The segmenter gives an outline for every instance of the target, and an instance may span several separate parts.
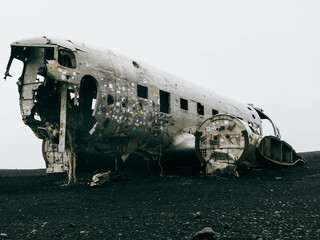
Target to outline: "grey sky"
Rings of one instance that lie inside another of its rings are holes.
[[[25,38],[43,36],[58,36],[111,49],[196,83],[228,97],[263,108],[267,114],[277,123],[283,138],[298,151],[320,150],[320,80],[320,30],[320,1],[242,1],[166,0],[157,1],[143,0],[85,1],[42,1],[0,1],[0,27],[2,32],[0,42],[0,72],[3,76],[10,53],[10,43]],[[0,128],[1,149],[0,168],[39,168],[44,166],[41,154],[41,142],[21,120],[16,82],[18,75],[0,82],[1,123]]]

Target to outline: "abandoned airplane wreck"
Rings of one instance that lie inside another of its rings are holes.
[[[148,161],[159,163],[167,156],[174,156],[186,153],[195,153],[197,161],[206,167],[207,173],[229,169],[233,171],[242,166],[247,168],[270,164],[290,166],[298,162],[305,163],[296,153],[290,145],[280,139],[280,132],[270,118],[260,109],[231,100],[166,73],[152,68],[140,62],[118,55],[109,50],[100,50],[68,40],[41,37],[11,43],[11,54],[4,78],[11,77],[10,70],[13,60],[23,61],[23,70],[17,83],[20,96],[21,113],[25,124],[29,126],[38,138],[43,139],[43,155],[46,165],[47,173],[66,172],[75,172],[76,162],[117,161],[125,162],[130,155],[135,154]],[[263,120],[272,124],[273,132],[272,136],[263,136]]]

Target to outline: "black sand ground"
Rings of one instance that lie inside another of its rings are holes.
[[[87,173],[78,174],[78,184],[66,187],[61,186],[66,180],[66,175],[46,175],[44,170],[0,170],[0,238],[6,239],[190,239],[194,233],[205,227],[210,227],[223,239],[320,239],[320,152],[303,154],[310,164],[300,167],[282,168],[242,173],[239,178],[229,179],[211,179],[200,174],[192,175],[168,176],[164,177],[148,174],[139,174],[128,176],[121,174],[114,174],[111,183],[99,188],[90,189],[87,183],[93,174]]]

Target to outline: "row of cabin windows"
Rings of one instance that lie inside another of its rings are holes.
[[[180,108],[183,110],[187,110],[188,112],[188,100],[181,98],[180,99]],[[197,105],[197,113],[200,115],[204,115],[204,106],[202,104],[198,102]],[[218,114],[218,111],[214,109],[212,109],[212,115],[214,115]]]
[[[170,94],[171,93],[160,90],[160,112],[169,113],[170,113]],[[148,88],[144,86],[140,85],[137,85],[137,96],[143,98],[148,99]],[[188,111],[188,100],[181,98],[180,99],[180,108]],[[197,113],[200,115],[204,115],[204,105],[198,102],[197,105]],[[218,111],[214,109],[212,109],[212,115],[214,115],[218,114]]]

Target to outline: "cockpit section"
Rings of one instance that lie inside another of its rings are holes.
[[[21,114],[25,124],[29,126],[38,138],[43,139],[43,154],[47,167],[47,172],[56,172],[67,171],[70,158],[74,159],[76,129],[78,125],[78,114],[80,94],[80,82],[79,69],[77,68],[76,53],[74,49],[69,49],[63,45],[52,44],[49,39],[46,43],[44,39],[37,39],[38,43],[25,41],[16,42],[11,45],[11,55],[6,69],[5,78],[11,77],[10,70],[12,63],[17,61],[22,63],[22,70],[17,82],[19,95]],[[80,96],[85,99],[85,103],[96,97],[96,88],[90,96]],[[87,122],[94,119],[83,119],[83,124],[88,128],[93,126]],[[89,111],[82,103],[81,107],[86,110],[85,114]]]
[[[78,80],[78,74],[75,73],[77,67],[76,62],[76,57],[74,52],[61,46],[53,45],[42,45],[26,44],[26,46],[18,42],[11,45],[11,55],[6,69],[5,78],[10,77],[11,65],[17,61],[22,63],[22,70],[17,82],[20,99],[20,107],[22,116],[24,121],[35,133],[38,137],[43,139],[49,136],[54,140],[54,136],[47,131],[49,125],[53,128],[59,129],[61,97],[61,85],[70,79],[74,81]],[[72,96],[79,96],[76,87],[72,87],[73,84],[68,84],[67,91],[67,102],[74,107],[75,103],[71,103]]]

